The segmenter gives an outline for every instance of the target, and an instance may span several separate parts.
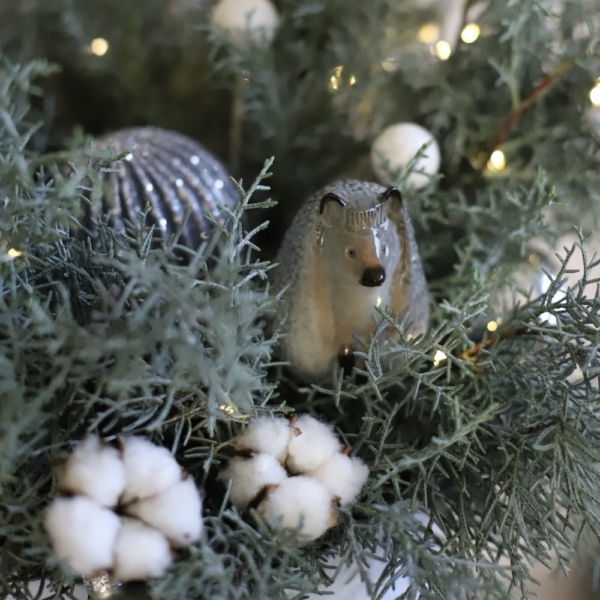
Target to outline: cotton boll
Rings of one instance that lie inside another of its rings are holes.
[[[57,558],[79,575],[88,577],[99,571],[112,568],[114,548],[120,526],[120,519],[115,513],[83,495],[70,498],[59,498],[54,500],[46,513],[45,526],[51,540]]]
[[[329,460],[317,469],[308,474],[319,481],[329,492],[333,496],[338,498],[341,505],[346,505],[351,503],[356,499],[368,477],[369,470],[366,464],[362,460],[357,457],[350,457],[341,453],[337,453]]]
[[[288,445],[293,434],[293,430],[288,420],[283,418],[260,417],[247,426],[241,435],[237,438],[236,447],[237,450],[251,450],[257,453],[263,453],[273,456],[283,464],[286,461]]]
[[[159,531],[135,519],[124,518],[117,539],[114,553],[115,561],[115,567],[114,572],[116,579],[121,581],[142,580],[163,576],[172,561],[170,546],[164,535]]]
[[[117,450],[110,446],[103,444],[98,436],[90,435],[80,442],[68,459],[58,469],[58,486],[60,490],[76,494],[85,494],[103,506],[112,507],[116,505],[121,494],[125,487],[125,468]]]
[[[331,496],[322,484],[313,478],[305,476],[297,476],[285,479],[278,485],[271,489],[257,508],[257,513],[272,529],[292,529],[297,530],[298,542],[302,544],[315,540],[325,533],[334,523]]]
[[[158,494],[171,487],[181,479],[182,471],[180,466],[170,452],[165,448],[154,444],[148,440],[140,437],[132,436],[122,438],[122,452],[126,475],[126,486],[120,502],[125,504],[137,499],[142,499]]]
[[[148,525],[159,530],[174,544],[178,546],[185,546],[199,539],[203,528],[201,512],[202,506],[200,495],[192,477],[184,479],[157,495],[137,501],[126,508],[128,514],[138,518]]]
[[[287,466],[293,473],[303,473],[317,469],[339,451],[340,444],[331,427],[308,415],[301,415],[294,424],[295,434],[291,438],[288,448]]]
[[[230,500],[239,510],[245,510],[253,499],[268,485],[278,484],[287,477],[287,473],[283,467],[276,458],[268,454],[259,454],[251,458],[234,457],[230,462],[227,468],[219,475],[219,479],[227,484],[231,481]]]

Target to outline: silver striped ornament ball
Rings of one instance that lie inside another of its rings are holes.
[[[241,197],[231,181],[224,166],[212,153],[191,138],[173,131],[148,126],[125,129],[97,138],[93,144],[100,150],[111,150],[116,156],[125,153],[124,158],[110,165],[110,169],[103,174],[109,188],[103,196],[101,211],[108,215],[110,224],[117,229],[124,230],[126,220],[137,224],[139,213],[149,205],[151,209],[146,222],[154,225],[164,238],[178,230],[189,211],[189,217],[182,230],[179,243],[195,249],[213,225],[205,217],[210,214],[218,221],[223,222],[225,216],[218,205],[233,209]]]

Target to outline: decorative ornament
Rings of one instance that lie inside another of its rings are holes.
[[[598,105],[593,105],[589,107],[586,113],[586,117],[589,124],[591,128],[593,134],[596,138],[600,140],[600,104]]]
[[[539,249],[531,249],[523,263],[511,277],[515,291],[505,284],[492,294],[492,304],[499,316],[499,320],[503,320],[502,317],[512,312],[516,307],[538,299],[543,296],[549,291],[551,283],[557,272],[556,263],[546,253]],[[555,325],[556,317],[549,313],[542,313],[538,319]],[[497,323],[494,319],[485,324],[488,331],[495,331]],[[554,296],[554,301],[560,300],[564,295],[564,291],[559,291]]]
[[[245,35],[249,35],[254,41],[264,40],[269,42],[273,37],[279,22],[278,14],[273,4],[268,0],[219,0],[213,11],[212,18],[213,24],[229,33],[233,40],[242,41]]]
[[[118,155],[126,153],[124,157],[102,172],[110,192],[104,195],[100,211],[109,215],[110,222],[115,228],[125,230],[125,220],[137,223],[139,214],[149,205],[151,209],[148,219],[148,224],[154,224],[164,238],[177,231],[189,212],[189,217],[182,229],[179,243],[192,248],[198,247],[206,233],[212,229],[212,224],[205,218],[209,215],[222,224],[226,216],[221,206],[232,210],[241,197],[231,182],[225,168],[214,155],[195,141],[179,133],[155,127],[138,127],[115,132],[96,139],[93,145],[100,150],[111,150]]]
[[[387,127],[373,142],[371,152],[371,162],[379,181],[387,185],[394,183],[415,158],[421,150],[421,155],[415,160],[410,173],[406,179],[406,185],[415,189],[420,189],[424,187],[430,182],[431,176],[438,172],[441,160],[439,145],[431,133],[426,129],[414,123],[397,123]]]
[[[193,543],[199,539],[202,533],[201,500],[193,479],[184,473],[174,458],[166,449],[156,446],[147,440],[133,436],[120,438],[121,449],[105,444],[96,436],[90,435],[81,442],[74,451],[58,468],[58,489],[75,495],[55,499],[47,510],[45,523],[56,557],[69,569],[88,580],[88,585],[98,588],[96,597],[101,597],[104,589],[108,598],[119,582],[161,577],[172,563],[172,549]],[[113,576],[106,582],[106,571]]]
[[[317,193],[300,209],[285,237],[277,258],[273,286],[277,292],[289,286],[276,316],[277,323],[284,321],[286,334],[281,343],[282,356],[300,378],[318,380],[330,373],[336,362],[343,368],[351,367],[355,361],[354,351],[356,343],[367,345],[383,318],[376,308],[389,309],[401,321],[407,314],[413,335],[424,333],[428,324],[428,300],[427,287],[410,218],[398,190],[393,187],[387,189],[375,183],[352,180],[337,181]],[[386,335],[394,335],[388,327]]]
[[[316,540],[337,523],[337,506],[346,506],[355,501],[368,476],[368,467],[358,457],[350,457],[342,451],[341,446],[331,427],[308,415],[288,419],[264,417],[254,420],[235,441],[236,454],[218,477],[229,487],[231,501],[240,510],[255,509],[258,516],[274,530],[294,530],[296,542],[300,545]],[[268,432],[277,432],[275,443],[271,444],[263,435]]]

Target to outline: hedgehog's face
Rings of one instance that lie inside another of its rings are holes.
[[[363,229],[356,231],[350,231],[346,228],[333,226],[326,231],[323,237],[322,251],[330,276],[338,282],[369,287],[377,287],[382,285],[393,272],[394,262],[398,252],[398,241],[393,228],[388,221],[377,227]]]

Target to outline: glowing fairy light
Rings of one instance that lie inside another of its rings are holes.
[[[443,361],[447,359],[447,355],[442,351],[441,350],[437,350],[434,356],[434,366],[439,366]]]
[[[107,52],[109,48],[109,44],[107,40],[103,38],[95,38],[90,45],[90,50],[94,55],[99,56],[104,56]]]
[[[464,43],[470,44],[475,42],[479,38],[481,31],[479,26],[475,23],[468,23],[463,29],[461,33],[461,38]]]
[[[444,40],[440,40],[434,45],[433,50],[434,54],[441,60],[447,60],[450,56],[452,52],[451,46],[448,42]]]
[[[329,82],[329,90],[332,92],[336,91],[339,89],[343,72],[343,66],[341,65],[334,68]]]
[[[14,259],[19,257],[22,256],[22,252],[13,248],[11,248],[7,251],[7,255],[11,258]]]
[[[596,82],[595,86],[590,90],[589,96],[591,103],[595,106],[600,106],[600,80],[599,78]]]
[[[491,155],[489,160],[487,164],[488,169],[492,171],[499,171],[503,170],[506,166],[506,159],[504,153],[500,150],[495,150]]]
[[[491,332],[495,332],[498,328],[498,323],[495,321],[491,321],[487,323],[487,330]]]
[[[417,39],[421,42],[427,44],[432,44],[438,41],[440,33],[440,29],[437,25],[432,23],[429,23],[422,26],[419,30],[417,34]]]
[[[357,80],[356,79],[355,75],[351,75],[349,79],[349,85],[353,86],[354,85],[355,85]]]

